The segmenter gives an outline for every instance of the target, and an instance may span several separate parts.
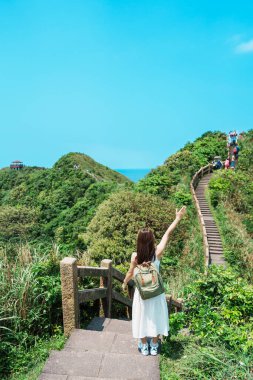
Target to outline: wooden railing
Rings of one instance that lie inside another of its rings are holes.
[[[198,200],[195,191],[198,185],[200,180],[204,175],[209,173],[213,171],[213,169],[212,164],[209,164],[205,166],[201,168],[200,168],[198,172],[196,172],[192,179],[190,186],[193,197],[196,207],[198,216],[200,223],[203,239],[204,252],[205,256],[205,264],[206,268],[209,266],[210,262],[209,244],[208,244],[206,227],[205,224],[203,216],[201,212]]]
[[[60,262],[61,272],[62,295],[64,333],[68,336],[73,329],[80,327],[80,305],[88,301],[93,301],[100,300],[100,316],[111,318],[112,301],[113,299],[128,307],[128,315],[131,316],[132,299],[133,297],[134,283],[131,279],[128,284],[128,298],[113,289],[112,285],[113,279],[123,282],[125,275],[112,266],[112,261],[107,259],[101,261],[101,266],[99,267],[77,266],[77,262],[75,258],[66,257]],[[80,290],[78,288],[78,278],[84,278],[90,276],[100,278],[100,287],[96,288]]]
[[[95,301],[99,300],[100,308],[100,315],[111,319],[112,301],[114,300],[126,306],[128,313],[128,317],[131,317],[131,312],[134,289],[134,281],[130,280],[128,283],[128,297],[125,296],[113,289],[113,279],[123,282],[125,275],[112,266],[112,261],[108,259],[101,260],[101,266],[99,267],[77,266],[77,260],[74,258],[66,257],[60,262],[61,273],[62,295],[63,318],[64,332],[65,336],[69,336],[72,330],[80,327],[80,305],[88,301]],[[78,278],[84,278],[88,276],[100,277],[100,287],[96,288],[80,290],[78,288]],[[174,300],[171,295],[166,295],[169,311],[171,311],[173,306],[176,311],[181,311],[183,306],[183,300],[181,299]]]

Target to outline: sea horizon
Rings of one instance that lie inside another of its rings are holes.
[[[141,168],[127,169],[123,168],[125,169],[112,169],[122,174],[134,182],[136,182],[145,177],[152,169],[148,168]]]

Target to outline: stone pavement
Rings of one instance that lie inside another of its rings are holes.
[[[95,317],[86,330],[77,329],[73,331],[63,350],[59,351],[52,351],[38,380],[75,380],[116,379],[120,380],[131,379],[139,380],[144,379],[156,380],[160,379],[159,362],[158,357],[144,356],[139,353],[136,340],[132,338],[131,325],[130,321]]]

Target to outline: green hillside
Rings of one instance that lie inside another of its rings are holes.
[[[79,153],[71,153],[61,158],[51,169],[39,170],[27,168],[18,172],[7,169],[0,172],[0,294],[0,334],[0,370],[5,380],[35,380],[50,349],[62,347],[63,342],[59,261],[64,256],[75,256],[84,265],[98,264],[102,258],[110,258],[123,271],[127,271],[131,254],[135,247],[136,234],[139,228],[146,226],[153,228],[157,242],[174,217],[176,208],[187,204],[187,214],[173,234],[163,259],[161,270],[167,292],[185,299],[186,312],[170,314],[170,336],[162,344],[161,367],[161,378],[165,380],[186,379],[226,379],[235,378],[243,380],[250,379],[252,374],[253,321],[252,254],[252,131],[248,131],[242,143],[238,166],[235,172],[218,171],[210,182],[210,190],[207,196],[216,216],[226,252],[228,269],[214,267],[209,269],[208,277],[204,276],[204,263],[202,237],[189,186],[193,174],[202,166],[211,161],[216,154],[226,158],[226,136],[220,132],[208,132],[166,159],[164,164],[153,170],[142,180],[134,184],[121,175],[97,163],[90,158]],[[92,305],[83,310],[82,319],[92,316]],[[123,309],[114,307],[113,316],[117,318]],[[88,279],[86,285],[94,286],[93,280]]]
[[[94,214],[96,208],[110,193],[115,191],[120,187],[132,183],[126,177],[98,163],[86,155],[79,153],[69,153],[59,159],[51,169],[39,170],[27,167],[21,170],[17,171],[11,169],[0,171],[0,241],[17,242],[21,239],[44,244],[49,241],[54,241],[61,245],[63,249],[74,249],[81,248],[78,239],[78,234],[83,232]]]
[[[85,175],[87,175],[97,181],[111,181],[119,183],[123,183],[131,181],[127,177],[97,162],[90,157],[84,154],[80,153],[70,153],[63,156],[54,164],[53,169],[61,171],[62,175],[72,173],[73,169],[80,171]]]
[[[127,196],[124,192],[111,195],[107,201],[100,205],[94,218],[87,228],[87,233],[81,236],[88,255],[94,258],[100,257],[104,252],[118,264],[128,265],[129,258],[134,248],[136,235],[140,226],[153,227],[157,240],[161,238],[166,226],[173,221],[176,207],[188,205],[188,215],[175,233],[174,238],[168,246],[164,260],[163,270],[167,272],[174,271],[185,266],[189,266],[193,269],[203,272],[202,236],[201,237],[195,209],[192,204],[192,198],[189,185],[193,174],[202,166],[212,161],[215,155],[221,155],[224,159],[226,155],[226,135],[219,132],[208,132],[192,143],[187,143],[180,151],[167,158],[164,164],[153,170],[143,179],[135,184],[133,189]]]

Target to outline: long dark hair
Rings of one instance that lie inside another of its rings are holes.
[[[153,258],[155,258],[155,238],[153,233],[151,229],[147,228],[144,228],[139,230],[137,238],[137,254],[136,261],[137,259],[137,264],[143,264],[141,263],[152,261]]]

